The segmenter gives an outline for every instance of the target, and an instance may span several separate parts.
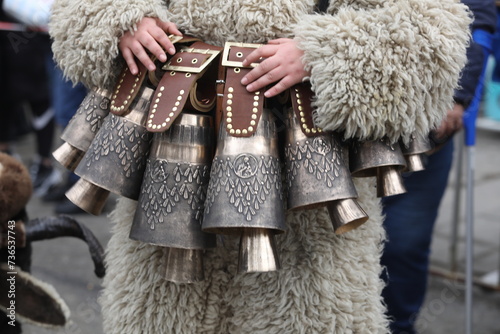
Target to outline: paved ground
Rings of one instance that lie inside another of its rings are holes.
[[[54,285],[72,312],[70,326],[55,333],[73,333],[96,334],[102,333],[102,319],[97,301],[101,281],[93,275],[93,266],[86,246],[82,241],[69,238],[62,238],[53,240],[37,242],[34,246],[33,265],[33,275]],[[500,132],[488,131],[479,131],[477,140],[475,162],[475,226],[474,271],[477,278],[499,268],[500,260]],[[432,275],[424,308],[418,322],[418,327],[421,333],[435,334],[452,333],[464,333],[464,320],[465,316],[464,301],[465,292],[463,282],[445,279],[437,275]],[[456,177],[452,174],[436,228],[432,256],[432,262],[435,272],[446,272],[450,267],[450,237],[453,213]],[[500,293],[475,285],[474,290],[474,334],[500,334]],[[86,214],[76,216],[78,220],[84,223],[94,232],[104,246],[110,237],[106,214],[96,217]],[[457,241],[457,267],[459,273],[463,272],[464,266],[464,185],[460,183],[462,198],[460,204],[460,232]],[[52,207],[33,197],[28,208],[30,217],[52,216]],[[26,138],[19,145],[18,150],[25,159],[31,154],[33,146],[32,138]],[[37,327],[24,325],[25,334],[45,334],[54,332]],[[116,198],[110,198],[109,203],[111,207]]]

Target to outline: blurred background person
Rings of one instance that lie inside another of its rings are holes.
[[[453,157],[453,134],[461,129],[463,113],[472,101],[483,67],[485,55],[481,45],[472,41],[467,51],[468,62],[462,73],[460,84],[461,89],[457,90],[454,97],[455,103],[453,109],[448,111],[447,117],[431,136],[437,146],[428,157],[425,170],[405,175],[404,182],[407,193],[382,199],[387,239],[381,261],[385,269],[383,276],[387,284],[382,293],[391,319],[391,329],[393,333],[406,334],[415,333],[415,321],[425,298],[432,234],[440,203],[447,185]],[[495,0],[462,0],[472,11],[475,19],[470,30],[481,29],[493,34],[496,23]]]
[[[21,136],[34,130],[36,137],[36,150],[31,162],[30,173],[32,178],[35,195],[40,196],[44,195],[48,189],[61,181],[61,173],[53,166],[51,153],[54,135],[54,113],[52,106],[49,82],[49,77],[45,62],[46,55],[50,52],[50,40],[48,34],[37,31],[29,31],[25,32],[2,30],[0,35],[0,151],[12,154],[15,141]],[[17,21],[0,9],[0,21],[13,23]],[[1,5],[4,1],[0,0]]]
[[[28,59],[24,60],[13,56],[9,58],[10,62],[4,65],[8,72],[10,63],[18,61],[20,68],[13,71],[11,76],[1,80],[10,86],[10,81],[17,80],[16,84],[26,87],[25,83],[19,80],[19,71],[24,71],[26,77],[33,79],[33,87],[39,87],[39,92],[51,107],[40,117],[34,118],[33,127],[37,133],[37,141],[42,150],[39,154],[40,158],[36,157],[30,169],[34,181],[35,193],[47,202],[55,202],[55,213],[71,214],[84,212],[65,197],[65,193],[79,178],[73,173],[69,173],[63,178],[60,171],[52,166],[52,158],[54,130],[56,125],[62,130],[66,127],[78,108],[87,93],[86,89],[82,84],[74,85],[69,81],[65,79],[62,73],[53,60],[50,39],[47,33],[37,33],[36,38],[32,38],[31,33],[5,32],[5,44],[6,52],[15,54],[19,53],[17,44],[31,44],[22,48],[23,54],[27,58],[35,54],[41,55],[35,59],[37,71],[22,66]],[[25,25],[47,32],[47,26],[50,16],[50,10],[53,0],[26,1],[20,7],[15,18]],[[5,127],[15,128],[10,119],[13,114],[7,113],[4,117],[6,118]],[[2,20],[12,21],[13,17],[9,17],[6,13],[2,13]],[[38,110],[34,110],[33,114],[38,115]],[[16,96],[13,101],[21,101]],[[36,79],[30,77],[31,72]],[[40,127],[44,131],[37,131]],[[42,48],[39,44],[44,44]]]

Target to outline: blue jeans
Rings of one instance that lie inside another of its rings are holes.
[[[425,171],[415,172],[403,178],[407,190],[406,194],[383,198],[383,211],[386,217],[384,223],[388,238],[381,261],[386,268],[383,275],[387,285],[384,289],[382,294],[388,309],[388,314],[392,319],[391,327],[392,333],[415,333],[414,322],[423,303],[426,290],[431,240],[434,224],[438,213],[438,209],[446,187],[453,156],[453,138],[446,143],[442,149],[428,157]]]
[[[61,70],[54,65],[51,75],[52,83],[52,98],[56,121],[62,128],[66,127],[87,94],[86,88],[80,83],[75,86],[73,86],[72,82],[65,79]]]
[[[81,103],[87,94],[86,88],[80,83],[74,86],[71,81],[65,79],[62,70],[58,67],[57,67],[52,58],[52,52],[47,57],[46,62],[51,82],[52,108],[53,106],[56,123],[64,129],[69,123],[71,119],[78,109]],[[80,178],[72,172],[68,176],[68,180],[72,185]]]

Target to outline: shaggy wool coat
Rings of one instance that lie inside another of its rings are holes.
[[[376,139],[386,136],[392,140],[408,140],[411,134],[427,134],[430,129],[436,127],[452,104],[452,95],[465,60],[465,51],[469,38],[470,19],[466,7],[453,0],[331,0],[327,14],[314,14],[315,0],[78,0],[56,0],[50,29],[55,57],[67,76],[90,87],[109,87],[121,66],[118,42],[124,31],[133,30],[143,17],[156,17],[176,23],[180,29],[209,43],[222,46],[226,41],[261,43],[280,37],[295,38],[304,53],[302,61],[311,74],[309,79],[316,94],[317,124],[325,130],[342,130],[347,138]],[[236,274],[237,240],[228,239],[206,254],[206,281],[194,284],[176,284],[164,281],[159,271],[162,253],[160,248],[130,240],[128,236],[136,202],[122,198],[111,215],[113,234],[107,249],[107,269],[101,301],[105,333],[343,333],[387,333],[388,324],[380,294],[383,284],[379,277],[382,269],[379,262],[384,234],[380,205],[376,197],[374,180],[368,178],[355,181],[361,204],[371,219],[358,229],[339,236],[335,235],[326,210],[321,209],[287,213],[288,230],[277,239],[283,268],[277,272]]]

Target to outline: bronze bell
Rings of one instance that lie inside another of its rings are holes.
[[[285,141],[285,150],[287,201],[289,210],[301,210],[327,206],[336,233],[340,234],[359,226],[369,218],[357,203],[356,199],[358,196],[347,165],[346,156],[346,150],[341,143],[337,135],[330,132],[324,132],[320,129],[313,128],[309,131],[303,131],[309,128],[306,122],[301,122],[292,108],[288,108],[286,120],[287,135]]]
[[[136,240],[169,248],[166,259],[165,276],[168,280],[173,280],[177,282],[193,282],[203,277],[201,250],[216,246],[215,235],[202,232],[201,225],[210,171],[210,166],[213,156],[215,143],[212,117],[207,115],[198,115],[181,112],[167,131],[154,134],[139,197],[138,204],[130,234],[130,238]],[[185,264],[179,263],[183,258],[189,259]],[[182,267],[187,270],[182,273]]]
[[[124,116],[117,116],[110,113],[104,122],[75,171],[81,178],[72,188],[67,191],[66,196],[75,204],[86,211],[96,215],[100,213],[105,201],[104,193],[111,192],[134,200],[138,199],[142,180],[151,141],[152,134],[146,130],[145,125],[153,89],[143,86],[131,105],[128,113]],[[80,193],[83,189],[90,194],[98,192],[102,196],[92,196]]]
[[[406,192],[401,175],[401,171],[405,168],[406,163],[399,144],[397,143],[392,144],[386,139],[379,140],[359,142],[353,142],[349,151],[349,164],[352,177],[368,177],[377,176],[377,196],[380,197],[396,195]]]
[[[368,216],[356,199],[350,198],[346,199],[343,199],[330,202],[326,205],[335,233],[335,234],[339,235],[357,228],[366,222],[369,218]]]
[[[269,109],[264,109],[253,134],[248,137],[236,137],[226,131],[227,125],[226,119],[222,121],[219,132],[216,152],[212,164],[202,228],[206,232],[225,234],[235,234],[240,235],[240,250],[239,267],[241,271],[266,271],[278,269],[279,265],[274,243],[274,234],[285,231],[285,219],[283,203],[282,184],[276,127],[274,118]]]
[[[93,88],[86,96],[73,117],[61,135],[61,139],[65,141],[60,147],[53,152],[54,158],[66,168],[72,171],[74,171],[88,149],[93,139],[100,128],[105,118],[109,112],[111,94],[107,89]]]
[[[203,250],[199,249],[192,249],[176,248],[164,247],[163,266],[163,275],[166,280],[179,283],[192,283],[204,280],[203,255]]]
[[[270,233],[267,229],[257,228],[247,228],[243,230],[240,243],[239,252],[238,272],[260,272],[275,271],[280,268],[280,264],[274,237],[274,234]]]
[[[401,149],[406,161],[406,168],[402,171],[407,172],[412,172],[421,171],[425,169],[424,162],[424,154],[432,149],[431,141],[428,136],[419,136],[413,135],[409,144],[407,145],[401,143]]]

